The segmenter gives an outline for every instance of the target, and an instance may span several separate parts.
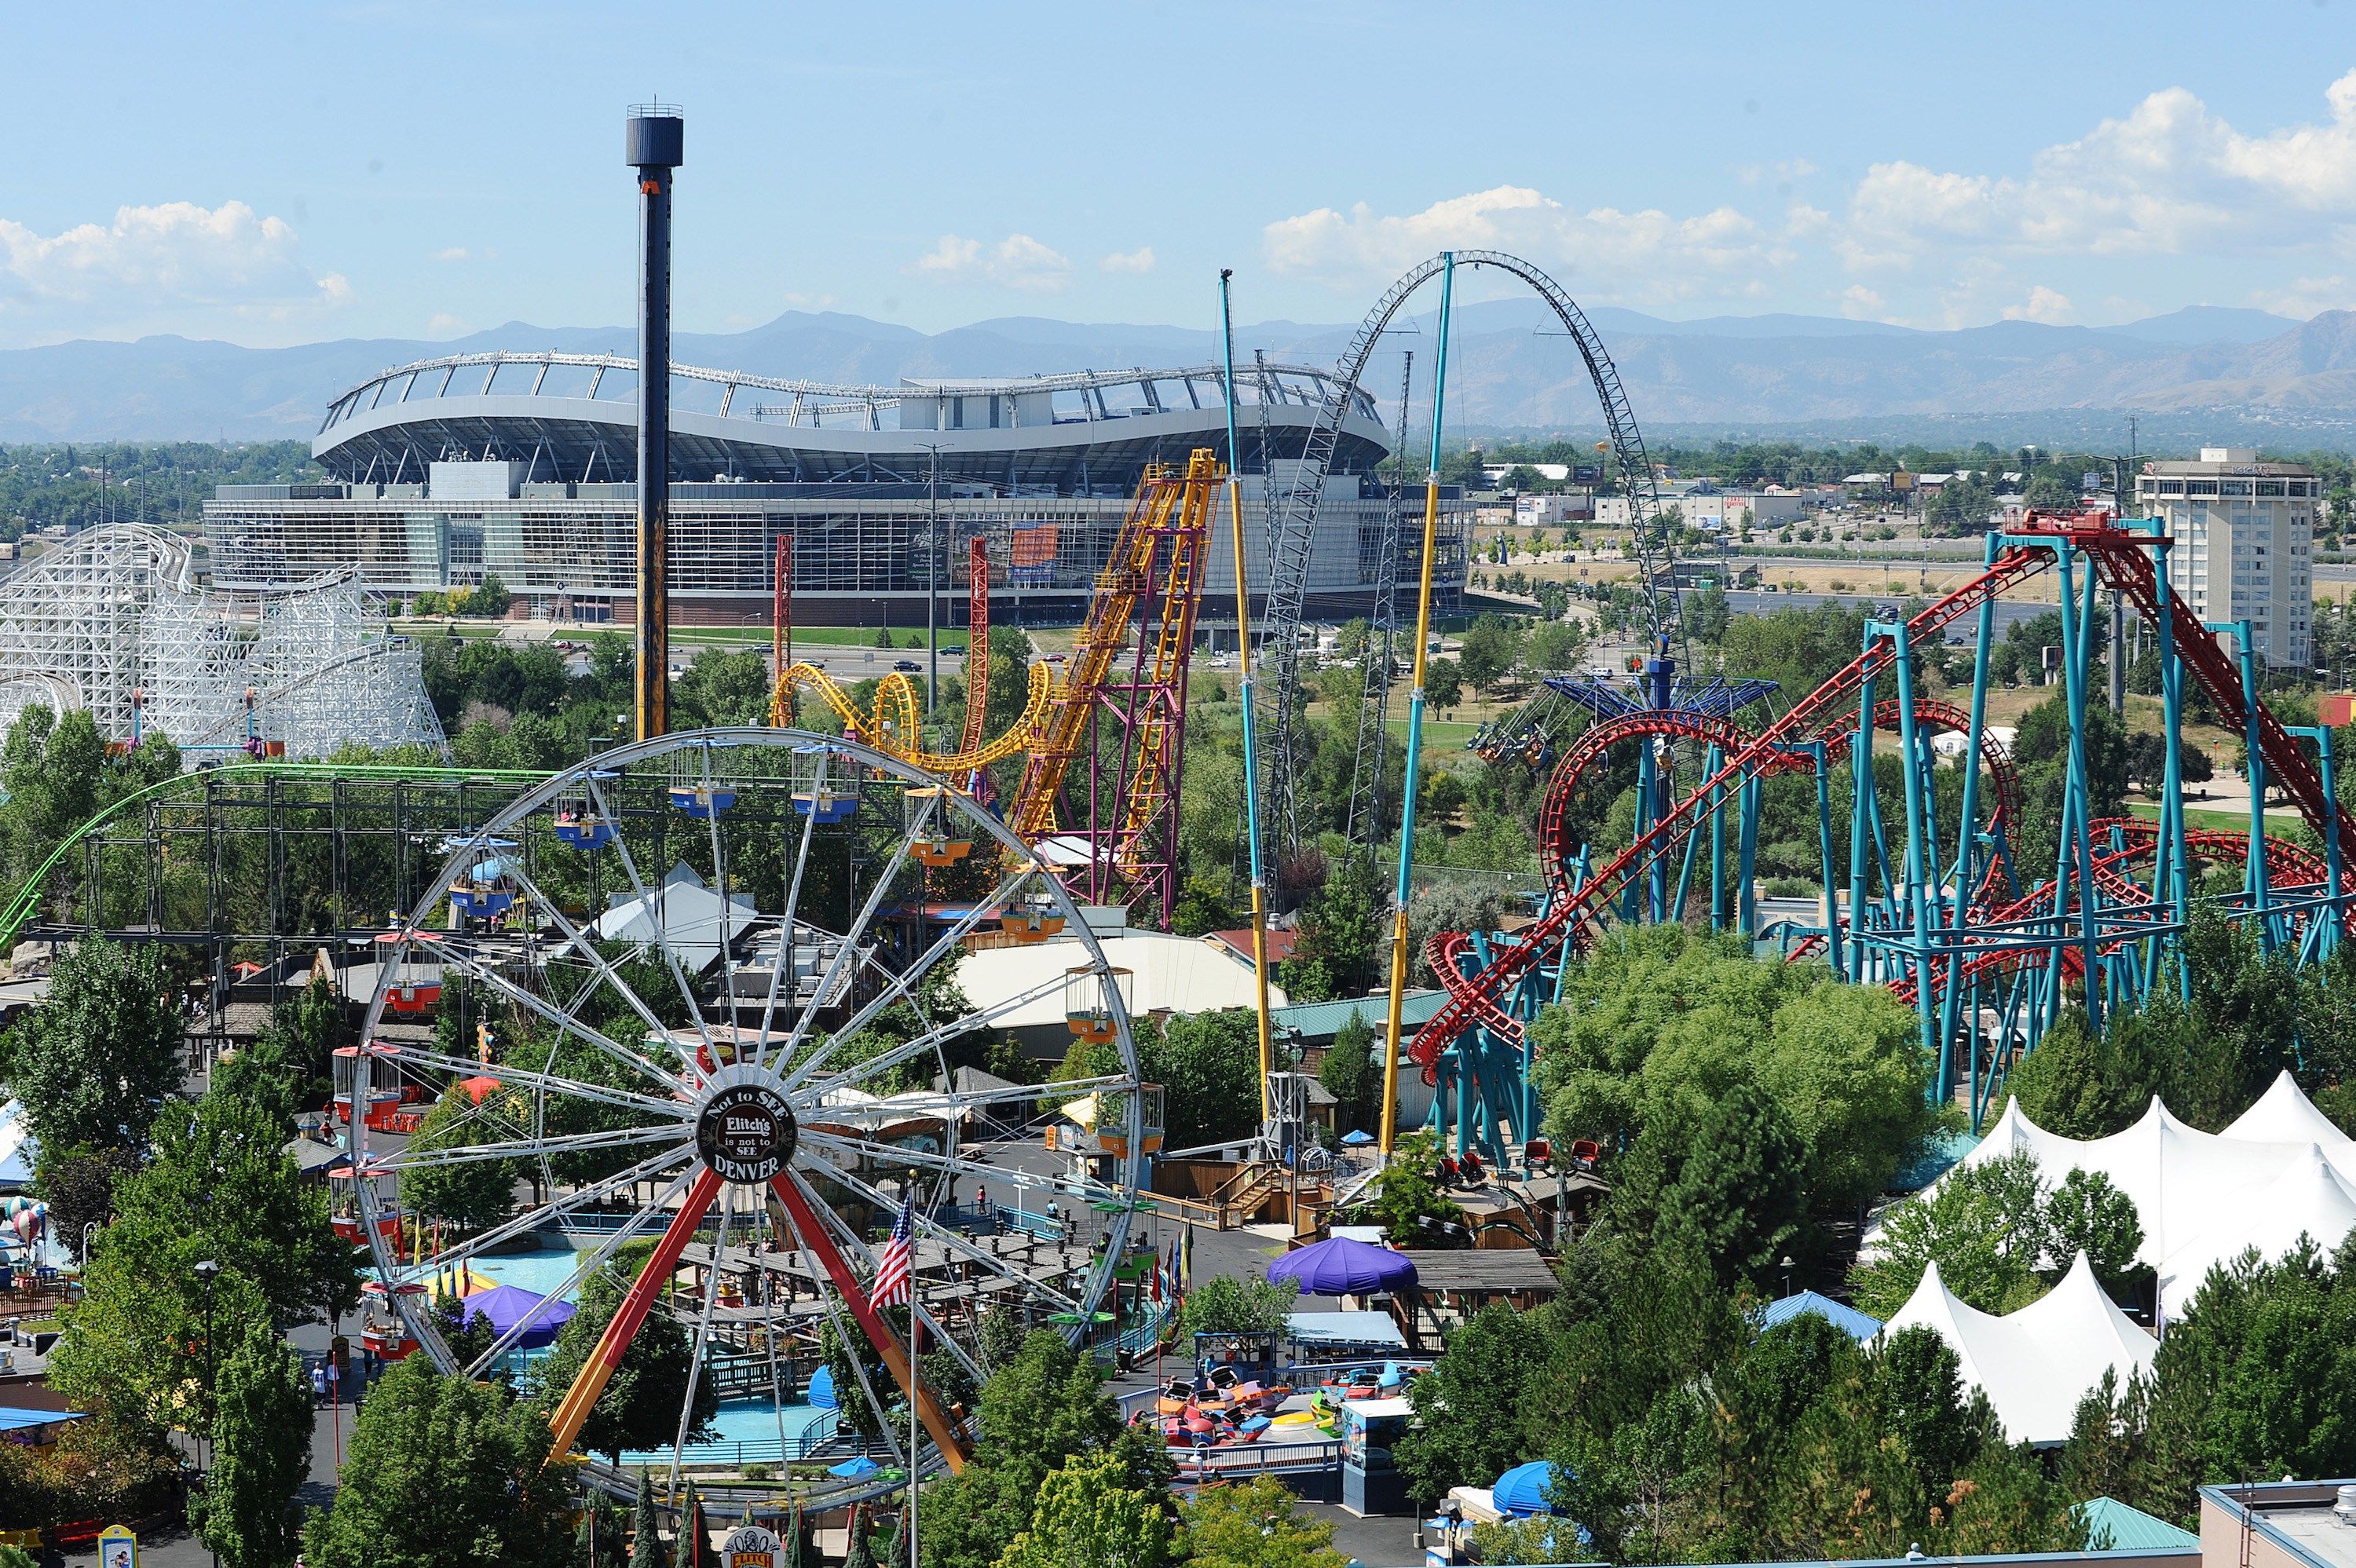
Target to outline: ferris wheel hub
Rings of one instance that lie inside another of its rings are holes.
[[[698,1112],[695,1127],[696,1148],[703,1162],[725,1181],[756,1187],[780,1174],[792,1160],[798,1140],[798,1125],[790,1104],[774,1074],[738,1068],[711,1086]]]

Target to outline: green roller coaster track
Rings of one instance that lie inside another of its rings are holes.
[[[88,819],[58,844],[38,868],[17,888],[0,914],[0,952],[14,946],[21,931],[37,910],[50,876],[83,842],[133,811],[185,788],[202,788],[208,780],[231,774],[240,782],[262,780],[270,777],[353,780],[391,783],[407,781],[510,784],[519,790],[542,782],[551,775],[539,771],[351,764],[250,762],[180,773],[121,797]]]

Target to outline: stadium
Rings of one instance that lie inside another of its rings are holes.
[[[794,620],[809,624],[920,624],[928,583],[926,539],[937,539],[944,604],[963,603],[970,537],[987,539],[993,613],[1042,624],[1077,620],[1146,465],[1227,445],[1224,376],[1214,365],[985,380],[909,380],[894,386],[831,386],[674,365],[671,375],[670,610],[677,623],[735,625],[769,618],[779,538],[792,538]],[[594,622],[630,616],[635,553],[637,362],[625,357],[497,352],[436,358],[391,368],[333,400],[312,446],[330,483],[220,488],[205,513],[214,588],[236,595],[273,593],[329,570],[356,568],[369,586],[394,598],[471,585],[494,573],[532,616]],[[1309,560],[1308,613],[1339,618],[1371,607],[1394,496],[1374,475],[1390,444],[1371,397],[1355,390],[1339,434]],[[1237,379],[1248,576],[1264,581],[1268,475],[1282,489],[1328,396],[1332,378],[1303,367],[1265,365]],[[1465,511],[1451,498],[1435,566],[1444,596],[1461,592]],[[1232,567],[1221,549],[1206,581],[1206,609],[1232,603]]]

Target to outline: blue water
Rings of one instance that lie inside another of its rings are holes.
[[[581,1253],[568,1248],[540,1248],[526,1252],[483,1257],[470,1262],[473,1271],[501,1285],[516,1285],[547,1296],[563,1284],[581,1262]]]
[[[778,1457],[779,1412],[764,1399],[723,1400],[712,1424],[716,1435],[710,1444],[691,1444],[684,1453],[691,1458],[701,1456],[723,1457],[739,1444],[744,1445],[747,1458],[775,1460]],[[782,1407],[783,1428],[788,1451],[798,1454],[798,1444],[814,1427],[834,1413],[806,1405],[791,1404]],[[648,1463],[669,1458],[669,1448],[654,1452],[625,1454],[625,1463]]]

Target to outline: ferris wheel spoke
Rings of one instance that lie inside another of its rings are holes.
[[[920,1054],[955,1038],[988,1025],[991,1020],[1061,989],[1064,981],[1059,977],[1007,998],[986,1012],[967,1016],[931,1029],[872,1057],[848,1066],[830,1077],[825,1089],[819,1093],[819,1103],[823,1104],[825,1095],[840,1089],[854,1089]]]
[[[627,847],[626,835],[616,832],[613,843],[632,888],[637,904],[657,925],[657,945],[660,948],[664,964],[674,981],[682,1002],[705,1050],[710,1052],[713,1044],[699,1004],[669,939],[663,904],[648,890]],[[613,810],[593,773],[586,781],[601,814],[612,821],[622,820]]]
[[[705,1356],[718,1298],[720,1281],[725,1270],[725,1247],[736,1208],[737,1188],[733,1184],[723,1184],[720,1192],[719,1217],[704,1283],[703,1299],[694,1332],[691,1360],[674,1443],[669,1486],[676,1494],[687,1435],[693,1420],[698,1391],[706,1375]]]
[[[567,1302],[591,1275],[605,1264],[626,1240],[633,1238],[659,1211],[676,1200],[694,1177],[694,1168],[691,1163],[630,1216],[628,1221],[594,1249],[582,1254],[581,1260],[559,1287],[546,1294],[546,1302]],[[466,1369],[466,1375],[477,1378],[519,1339],[541,1308],[536,1308],[507,1331]],[[535,1228],[553,1212],[560,1213],[577,1204],[568,1203],[530,1215],[526,1229]],[[626,1174],[636,1180],[648,1173],[642,1166]]]
[[[557,925],[566,941],[558,955],[577,954],[658,1038],[669,1038],[669,1030],[649,1007],[624,982],[584,930],[571,921],[526,873],[515,872],[524,890]],[[595,994],[595,982],[592,980],[555,1020],[620,1061],[655,1078],[674,1091],[686,1092],[686,1081],[576,1019],[579,1008]]]
[[[684,1151],[691,1146],[679,1125],[608,1129],[587,1133],[522,1138],[496,1143],[411,1147],[377,1157],[368,1168],[369,1174],[391,1173],[497,1159],[525,1159],[541,1155],[560,1155],[669,1141]]]
[[[877,1142],[846,1131],[821,1131],[805,1125],[800,1140],[802,1147],[826,1149],[857,1161],[873,1161],[887,1167],[919,1168],[1003,1185],[1022,1191],[1087,1198],[1118,1198],[1119,1189],[1091,1179],[1077,1180],[1053,1178]]]
[[[998,1089],[951,1093],[948,1102],[956,1111],[1006,1103],[1049,1099],[1059,1100],[1103,1092],[1119,1093],[1130,1089],[1133,1080],[1118,1074],[1050,1083],[1038,1085],[1012,1085]]]
[[[567,1034],[581,1038],[622,1065],[648,1075],[674,1093],[686,1093],[686,1083],[578,1018],[578,1008],[593,992],[594,981],[562,1009],[537,993],[503,974],[498,966],[485,964],[470,954],[454,950],[446,955],[461,970],[559,1029],[559,1039]]]
[[[813,994],[819,998],[830,995],[845,964],[851,962],[857,950],[857,936],[871,927],[877,911],[907,862],[917,836],[913,831],[901,838],[884,869],[877,876],[870,892]],[[776,1067],[790,1061],[807,1037],[819,1008],[812,1007],[802,1011],[788,1037],[773,1057],[764,1059],[764,1067]],[[788,1077],[787,1089],[805,1073]],[[837,1029],[836,1036],[849,1031]]]
[[[1078,1310],[1078,1302],[1045,1281],[1014,1274],[1000,1257],[979,1246],[952,1228],[940,1225],[929,1213],[917,1212],[912,1215],[915,1225],[924,1233],[942,1243],[948,1250],[1029,1291],[1036,1292],[1067,1309]],[[881,1209],[895,1208],[884,1193],[856,1175],[848,1167],[820,1154],[812,1153],[809,1157],[842,1185]]]
[[[624,1170],[589,1183],[549,1205],[529,1211],[445,1249],[434,1267],[422,1263],[394,1269],[394,1277],[404,1282],[430,1277],[437,1267],[446,1267],[452,1260],[463,1263],[542,1227],[551,1220],[603,1199],[638,1181],[656,1179],[669,1163],[684,1157],[691,1151],[682,1148],[664,1151]],[[673,1197],[691,1171],[683,1172],[669,1194]],[[633,1222],[643,1222],[643,1213]]]
[[[467,1076],[487,1075],[497,1077],[503,1086],[540,1089],[562,1097],[585,1100],[675,1121],[686,1120],[690,1107],[677,1099],[660,1099],[626,1090],[619,1090],[505,1064],[486,1074],[484,1063],[471,1059],[450,1056],[403,1042],[383,1041],[377,1053],[403,1065],[426,1068]]]
[[[827,791],[828,763],[833,753],[820,751],[813,771],[810,809],[804,818],[780,923],[780,945],[777,964],[771,971],[758,1036],[764,1041],[769,1039],[774,1024],[780,982],[791,967],[800,893],[818,823],[819,796]]]
[[[999,884],[988,900],[979,901],[920,955],[906,971],[885,976],[885,989],[859,1009],[839,1028],[831,1031],[827,1041],[806,1061],[793,1066],[783,1085],[789,1092],[814,1075],[823,1065],[837,1042],[853,1035],[896,1001],[905,1000],[924,1013],[914,988],[942,958],[958,948],[963,938],[978,925],[987,911],[1000,903],[1030,873],[1022,870]],[[1001,1005],[1002,1010],[1045,993],[1044,987]],[[787,1063],[802,1032],[798,1029],[779,1061]],[[948,1038],[946,1033],[934,1031],[929,1038]]]

